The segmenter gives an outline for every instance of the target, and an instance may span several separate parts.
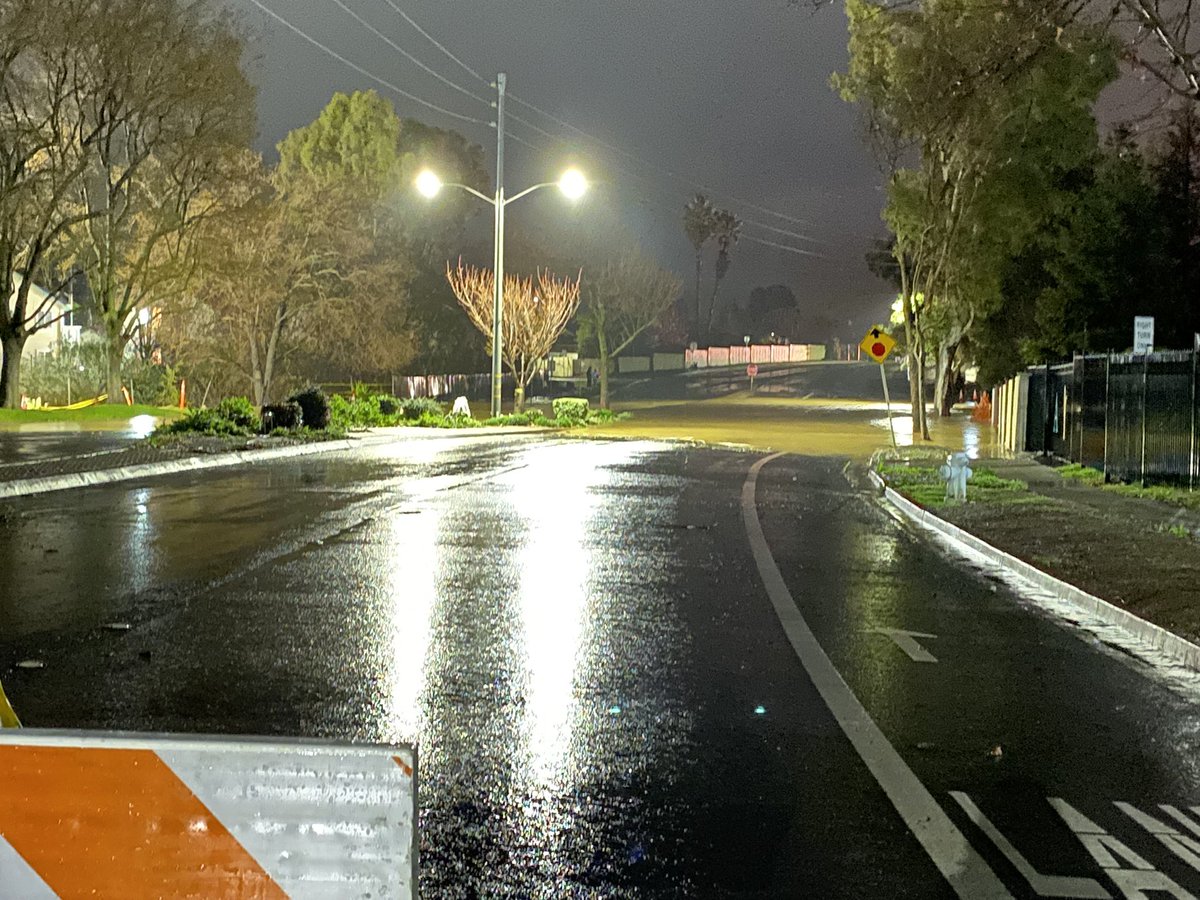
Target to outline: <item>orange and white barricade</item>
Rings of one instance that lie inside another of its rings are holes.
[[[0,732],[0,897],[28,899],[90,897],[135,900],[142,898],[414,898],[417,880],[417,760],[415,747],[341,744],[329,742],[96,733],[8,729]]]

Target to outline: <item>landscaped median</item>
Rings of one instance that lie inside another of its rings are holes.
[[[401,401],[387,397],[329,398],[312,387],[293,396],[284,403],[258,409],[244,397],[227,398],[212,408],[195,408],[161,423],[150,436],[120,449],[6,465],[0,473],[0,499],[199,470],[347,449],[398,440],[405,431],[415,436],[423,429],[436,429],[438,435],[491,435],[530,431],[540,428],[579,428],[615,420],[611,411],[591,409],[584,398],[559,398],[553,402],[553,420],[536,410],[480,421],[427,399]]]
[[[875,459],[874,468],[885,484],[929,514],[1052,577],[1196,645],[1200,640],[1200,515],[1187,507],[1194,495],[1172,489],[1150,489],[1097,485],[1070,468],[1060,471],[1032,460],[987,460],[974,462],[967,503],[948,502],[938,470],[945,452],[922,451],[913,455],[887,454]],[[1175,648],[1191,659],[1200,657],[1184,646]],[[1112,622],[1128,628],[1130,621]]]

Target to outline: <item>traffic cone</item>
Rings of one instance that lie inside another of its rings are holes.
[[[975,421],[982,422],[990,422],[992,415],[992,411],[989,393],[985,392],[981,400],[977,405],[972,416]]]

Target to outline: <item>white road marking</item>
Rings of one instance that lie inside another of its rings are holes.
[[[935,639],[937,635],[890,628],[875,628],[868,631],[887,636],[915,662],[930,663],[937,663],[937,659],[922,646],[915,638],[930,639]]]
[[[1145,891],[1163,891],[1169,893],[1178,900],[1197,900],[1195,896],[1178,885],[1168,876],[1158,871],[1150,864],[1117,838],[1109,834],[1061,798],[1047,798],[1074,834],[1119,889],[1127,900],[1149,900]],[[1114,855],[1119,855],[1133,867],[1124,869]]]
[[[1198,837],[1200,837],[1200,823],[1192,821],[1188,816],[1173,806],[1169,805],[1161,804],[1160,808],[1170,816]],[[1200,818],[1200,806],[1191,807],[1192,813]]]
[[[750,469],[742,490],[741,503],[744,523],[757,568],[780,623],[808,676],[854,748],[909,828],[959,897],[974,900],[1013,897],[893,747],[852,692],[818,642],[798,608],[771,553],[758,516],[755,499],[757,475],[763,466],[783,454],[774,454],[757,461]]]
[[[951,795],[963,809],[971,820],[982,830],[1028,883],[1031,889],[1040,897],[1068,898],[1089,898],[1093,900],[1108,900],[1112,895],[1094,879],[1083,877],[1045,875],[1038,872],[982,812],[966,793],[951,790]]]
[[[1200,873],[1200,841],[1180,833],[1173,827],[1125,802],[1118,802],[1113,804],[1144,828],[1169,850],[1194,869]]]

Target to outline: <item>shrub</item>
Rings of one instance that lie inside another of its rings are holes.
[[[262,430],[266,433],[275,434],[283,430],[289,431],[297,429],[303,424],[303,409],[297,402],[289,402],[285,404],[265,406],[262,410],[261,423]]]
[[[351,399],[335,394],[330,400],[330,422],[340,428],[361,428],[378,426],[389,424],[387,418],[381,412],[378,396],[358,397]]]
[[[378,405],[380,413],[386,418],[391,418],[397,416],[399,409],[399,403],[394,397],[383,395],[378,398]]]
[[[538,410],[530,410],[519,414],[504,415],[487,419],[482,424],[486,426],[530,426],[551,427],[556,424],[554,420],[549,419]]]
[[[415,421],[423,419],[427,415],[442,416],[444,412],[442,404],[431,398],[418,397],[402,400],[399,404],[400,412],[405,419]]]
[[[195,433],[219,436],[244,436],[250,434],[247,430],[219,414],[218,410],[205,408],[189,409],[184,416],[158,429],[168,434]]]
[[[439,427],[450,428],[464,428],[477,427],[480,423],[471,416],[462,414],[455,415],[450,414],[443,416]]]
[[[573,426],[582,425],[587,422],[589,410],[589,401],[585,398],[568,398],[558,398],[553,401],[553,410],[557,421],[560,425]]]
[[[262,425],[259,413],[250,401],[244,397],[230,397],[221,401],[215,410],[217,415],[249,433],[255,433],[259,431]]]
[[[288,398],[288,403],[296,403],[300,406],[302,413],[302,426],[314,430],[323,430],[329,425],[330,413],[329,401],[323,391],[318,386],[311,386]]]

